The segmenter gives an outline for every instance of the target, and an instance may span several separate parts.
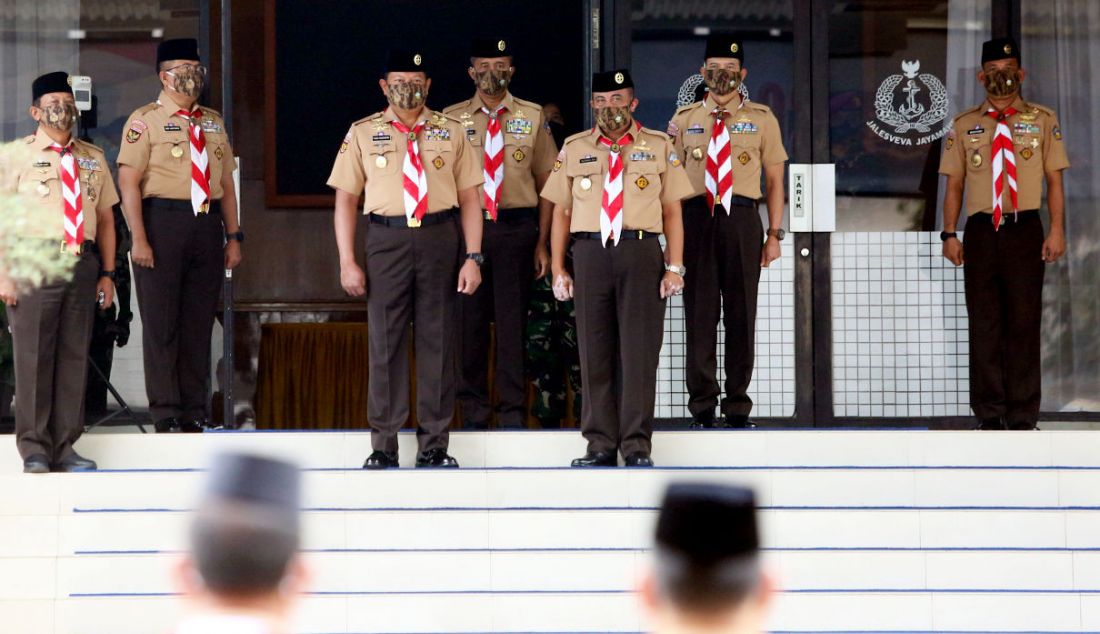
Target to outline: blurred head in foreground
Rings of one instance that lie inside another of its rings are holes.
[[[737,634],[763,632],[773,583],[761,569],[754,494],[750,489],[710,483],[681,483],[670,485],[666,492],[657,522],[653,570],[643,581],[640,592],[655,632],[662,634],[696,632]]]
[[[278,624],[285,618],[304,586],[305,572],[298,553],[300,538],[300,472],[293,464],[265,457],[237,453],[219,455],[214,460],[189,532],[190,547],[188,557],[180,564],[179,577],[183,592],[201,613],[247,615],[267,623],[267,631],[282,631]],[[217,631],[216,626],[207,624],[208,631]]]

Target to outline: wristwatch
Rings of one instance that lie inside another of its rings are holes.
[[[116,271],[113,270],[109,271],[105,270],[100,270],[98,277],[101,278],[106,277],[112,281],[116,281]]]
[[[243,243],[245,235],[243,231],[238,230],[237,232],[231,233],[226,233],[225,238],[227,241],[234,240],[239,243]]]
[[[484,264],[485,259],[482,253],[478,252],[466,253],[466,259],[471,260],[475,262],[479,268]]]
[[[774,236],[779,241],[783,241],[787,232],[782,228],[776,229],[768,229],[766,232],[766,236]]]
[[[957,239],[957,232],[951,231],[953,232],[941,231],[940,236],[941,242],[945,242],[949,239],[953,238]]]
[[[673,273],[682,277],[686,277],[687,268],[681,265],[679,266],[671,264],[665,264],[665,271]]]

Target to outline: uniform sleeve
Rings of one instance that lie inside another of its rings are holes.
[[[572,208],[572,179],[568,177],[564,168],[566,157],[566,151],[564,146],[557,156],[549,178],[539,195],[555,204],[567,209]]]
[[[234,151],[230,140],[227,133],[226,135],[226,151],[222,157],[223,169],[223,174],[230,174],[238,169]],[[224,120],[221,122],[223,130],[226,130]]]
[[[327,182],[328,186],[357,196],[363,193],[366,183],[366,176],[363,166],[361,149],[353,128],[350,128],[340,147],[329,178]]]
[[[470,143],[465,140],[465,130],[460,126],[455,126],[452,130],[452,135],[456,136],[456,141],[452,144],[456,152],[456,159],[454,169],[454,177],[457,191],[478,187],[483,184],[482,166],[480,162],[480,154],[474,150]]]
[[[683,134],[682,127],[684,124],[683,118],[675,114],[669,122],[666,133],[670,138],[675,152],[683,159]]]
[[[766,123],[767,128],[762,140],[761,156],[762,164],[766,166],[785,163],[788,159],[788,155],[784,148],[780,129],[778,121],[774,115],[769,112],[767,116]]]
[[[964,150],[963,145],[959,140],[957,121],[953,125],[946,138],[944,144],[944,151],[941,157],[939,169],[939,173],[948,176],[952,176],[961,177],[965,175],[964,162]]]
[[[144,172],[147,168],[151,150],[147,123],[143,120],[139,112],[134,112],[127,121],[124,127],[117,162],[120,166],[125,165]]]
[[[106,207],[111,208],[120,203],[120,197],[112,175],[109,169],[104,169],[106,177],[103,182],[99,196],[99,202],[96,209]],[[104,156],[104,164],[106,166],[106,160]]]
[[[665,158],[668,163],[661,177],[662,181],[661,202],[665,204],[679,201],[692,196],[694,192],[691,182],[682,163],[682,158],[676,150],[674,143],[670,142],[667,148],[669,153]]]
[[[532,167],[532,172],[536,174],[542,174],[552,171],[557,153],[555,144],[544,115],[542,123],[539,127],[535,137],[534,150],[535,157]]]
[[[1070,166],[1058,120],[1053,114],[1050,118],[1050,124],[1043,139],[1044,171],[1048,173],[1065,169]]]

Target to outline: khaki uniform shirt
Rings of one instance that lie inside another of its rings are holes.
[[[657,233],[663,233],[663,204],[679,201],[692,195],[692,187],[669,137],[662,133],[642,127],[633,131],[634,141],[619,152],[624,163],[623,184],[623,230],[642,230]],[[566,140],[541,195],[557,205],[571,210],[570,232],[599,232],[604,182],[608,169],[610,149],[599,141],[601,134],[597,127],[589,131],[576,134]]]
[[[385,112],[375,114],[353,123],[342,143],[327,184],[331,187],[356,195],[365,194],[364,213],[388,216],[405,216],[403,166],[407,151],[407,137],[390,123],[398,118],[389,107]],[[476,187],[483,182],[480,158],[464,138],[465,134],[461,122],[424,107],[417,122],[427,121],[417,137],[419,154],[426,174],[428,190],[428,213],[447,211],[458,206],[458,191]]]
[[[499,196],[499,208],[504,209],[537,207],[538,194],[534,175],[549,173],[552,169],[557,151],[540,105],[516,98],[508,93],[500,104],[505,107],[500,116],[504,150],[503,167],[504,171],[503,182]],[[489,118],[482,108],[486,107],[478,94],[471,99],[448,107],[442,112],[459,120],[464,128],[464,135],[473,147],[481,165],[484,165],[484,145]],[[478,199],[484,201],[484,185],[478,187]]]
[[[170,99],[166,92],[161,92],[157,101],[142,107],[132,113],[125,126],[118,157],[118,164],[132,167],[143,172],[141,187],[143,199],[152,197],[179,200],[191,200],[191,162],[188,119],[174,114],[182,108]],[[220,200],[224,194],[221,182],[223,173],[231,173],[237,168],[223,120],[218,112],[203,106],[195,106],[202,110],[201,126],[205,136],[210,172],[210,192],[212,200]]]
[[[778,121],[767,106],[746,100],[737,105],[735,100],[727,104],[728,111],[724,119],[729,131],[731,146],[732,189],[734,194],[753,199],[761,199],[761,177],[763,167],[786,162],[788,157],[783,145]],[[715,119],[712,112],[718,105],[708,93],[705,100],[678,109],[669,124],[668,131],[682,160],[696,196],[706,194],[705,173],[708,145],[712,135]]]
[[[35,222],[22,237],[63,241],[65,212],[60,171],[61,155],[50,147],[54,142],[46,134],[34,134],[24,139],[30,152],[25,168],[17,174],[17,189],[31,201],[34,210],[40,212],[41,222]],[[96,146],[74,138],[72,144],[80,181],[85,240],[95,240],[97,227],[97,208],[110,208],[119,202],[119,196],[111,175],[104,152]]]
[[[1045,174],[1067,168],[1069,164],[1056,114],[1044,106],[1025,102],[1018,98],[1012,105],[1018,112],[1008,118],[1007,123],[1012,134],[1017,172],[1017,211],[1034,210],[1040,208]],[[968,215],[979,213],[992,213],[993,202],[992,152],[991,146],[998,121],[986,113],[991,106],[986,102],[979,106],[961,113],[956,118],[945,142],[939,170],[943,175],[964,177],[966,208]],[[1006,214],[1014,211],[1006,179],[1002,199],[1002,209]]]

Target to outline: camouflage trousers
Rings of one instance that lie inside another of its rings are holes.
[[[534,281],[526,326],[527,368],[529,378],[535,388],[531,408],[531,415],[537,419],[544,428],[560,427],[567,416],[566,400],[568,395],[566,376],[574,392],[573,407],[574,416],[579,419],[581,407],[581,379],[574,302],[557,302],[554,296],[551,285],[551,275]]]

